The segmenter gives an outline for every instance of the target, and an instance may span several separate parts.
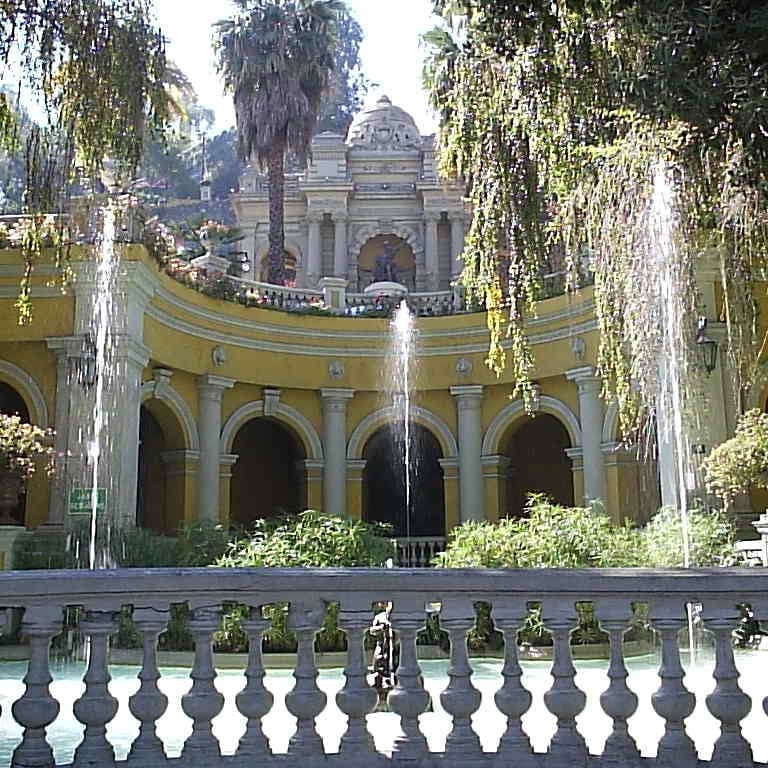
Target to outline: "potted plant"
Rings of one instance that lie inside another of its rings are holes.
[[[18,524],[12,514],[29,479],[33,475],[41,461],[45,463],[47,471],[51,471],[53,452],[48,444],[50,436],[49,432],[25,422],[17,415],[0,414],[0,525]]]

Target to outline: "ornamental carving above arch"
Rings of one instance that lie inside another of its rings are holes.
[[[404,241],[410,246],[415,258],[423,254],[424,248],[420,233],[411,226],[395,222],[387,222],[387,226],[382,226],[381,222],[370,222],[358,227],[350,241],[350,250],[356,260],[364,245],[371,239],[380,235],[395,235]]]

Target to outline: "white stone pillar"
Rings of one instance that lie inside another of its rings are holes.
[[[425,259],[426,287],[428,291],[436,291],[439,287],[439,268],[437,226],[440,218],[440,214],[436,212],[425,212]]]
[[[348,265],[347,221],[346,215],[338,213],[334,215],[334,226],[335,230],[334,241],[334,277],[347,279]]]
[[[600,396],[601,382],[591,365],[565,371],[567,379],[575,382],[578,389],[579,407],[582,436],[582,444],[584,475],[584,502],[607,499],[606,475],[602,442],[603,408]]]
[[[482,436],[481,406],[483,394],[483,385],[451,386],[450,391],[456,400],[458,424],[459,466],[460,517],[462,523],[470,520],[481,521],[485,519],[485,512],[482,464],[481,456]]]
[[[314,213],[310,213],[307,218],[308,220],[308,243],[307,266],[307,287],[314,288],[322,275],[321,236],[320,225],[321,227],[321,215]]]
[[[323,388],[321,392],[323,423],[324,472],[323,477],[323,511],[327,514],[344,515],[346,511],[346,423],[347,403],[354,395],[354,389]]]
[[[197,517],[199,521],[218,522],[220,502],[219,498],[220,478],[220,438],[222,417],[221,410],[223,392],[235,385],[234,380],[212,375],[205,375],[198,378],[198,422],[200,449],[200,459],[198,471],[198,506]]]
[[[120,402],[115,404],[121,414],[117,423],[113,422],[111,427],[119,433],[113,437],[113,449],[117,449],[119,466],[119,492],[118,513],[122,524],[127,527],[135,526],[136,520],[141,395],[143,370],[149,361],[152,352],[145,345],[132,339],[127,339],[119,345],[116,354],[118,377],[121,382],[119,394]]]
[[[451,220],[451,275],[453,279],[457,277],[463,272],[464,264],[460,257],[464,249],[465,233],[464,215],[455,215]]]

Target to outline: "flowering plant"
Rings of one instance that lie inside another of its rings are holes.
[[[50,432],[33,425],[23,422],[18,415],[12,415],[0,414],[0,474],[16,474],[26,481],[36,470],[38,462],[43,459],[49,472],[52,468],[53,449],[47,444],[50,437]]]

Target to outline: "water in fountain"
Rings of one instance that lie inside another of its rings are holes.
[[[119,259],[116,247],[116,209],[111,203],[101,208],[95,245],[95,265],[92,278],[92,315],[88,318],[91,328],[85,353],[90,362],[80,373],[80,387],[71,416],[72,425],[77,425],[76,452],[70,461],[72,484],[70,491],[79,495],[79,514],[71,521],[69,541],[71,553],[78,567],[101,568],[113,565],[110,553],[111,520],[118,503],[117,472],[112,462],[119,460],[113,442],[116,438],[110,423],[112,416],[120,410],[120,377],[116,363],[115,317],[117,310],[115,295]]]
[[[656,329],[656,350],[658,370],[655,411],[661,472],[662,504],[678,507],[681,517],[682,542],[684,567],[691,567],[691,544],[689,514],[700,479],[697,474],[692,447],[703,440],[700,413],[703,403],[703,389],[695,342],[696,315],[695,301],[692,297],[692,270],[679,249],[680,228],[676,206],[676,191],[669,169],[660,163],[655,170],[648,220],[648,249],[651,290],[638,296],[636,310],[647,313],[647,327]],[[694,606],[688,605],[689,632],[692,660],[694,655]]]
[[[390,344],[385,367],[384,391],[394,410],[395,415],[391,428],[393,439],[393,448],[397,462],[403,468],[402,479],[405,489],[405,511],[406,537],[411,538],[412,490],[418,462],[418,457],[415,451],[412,431],[411,414],[416,375],[416,349],[417,333],[415,319],[404,299],[395,312],[391,324]]]

